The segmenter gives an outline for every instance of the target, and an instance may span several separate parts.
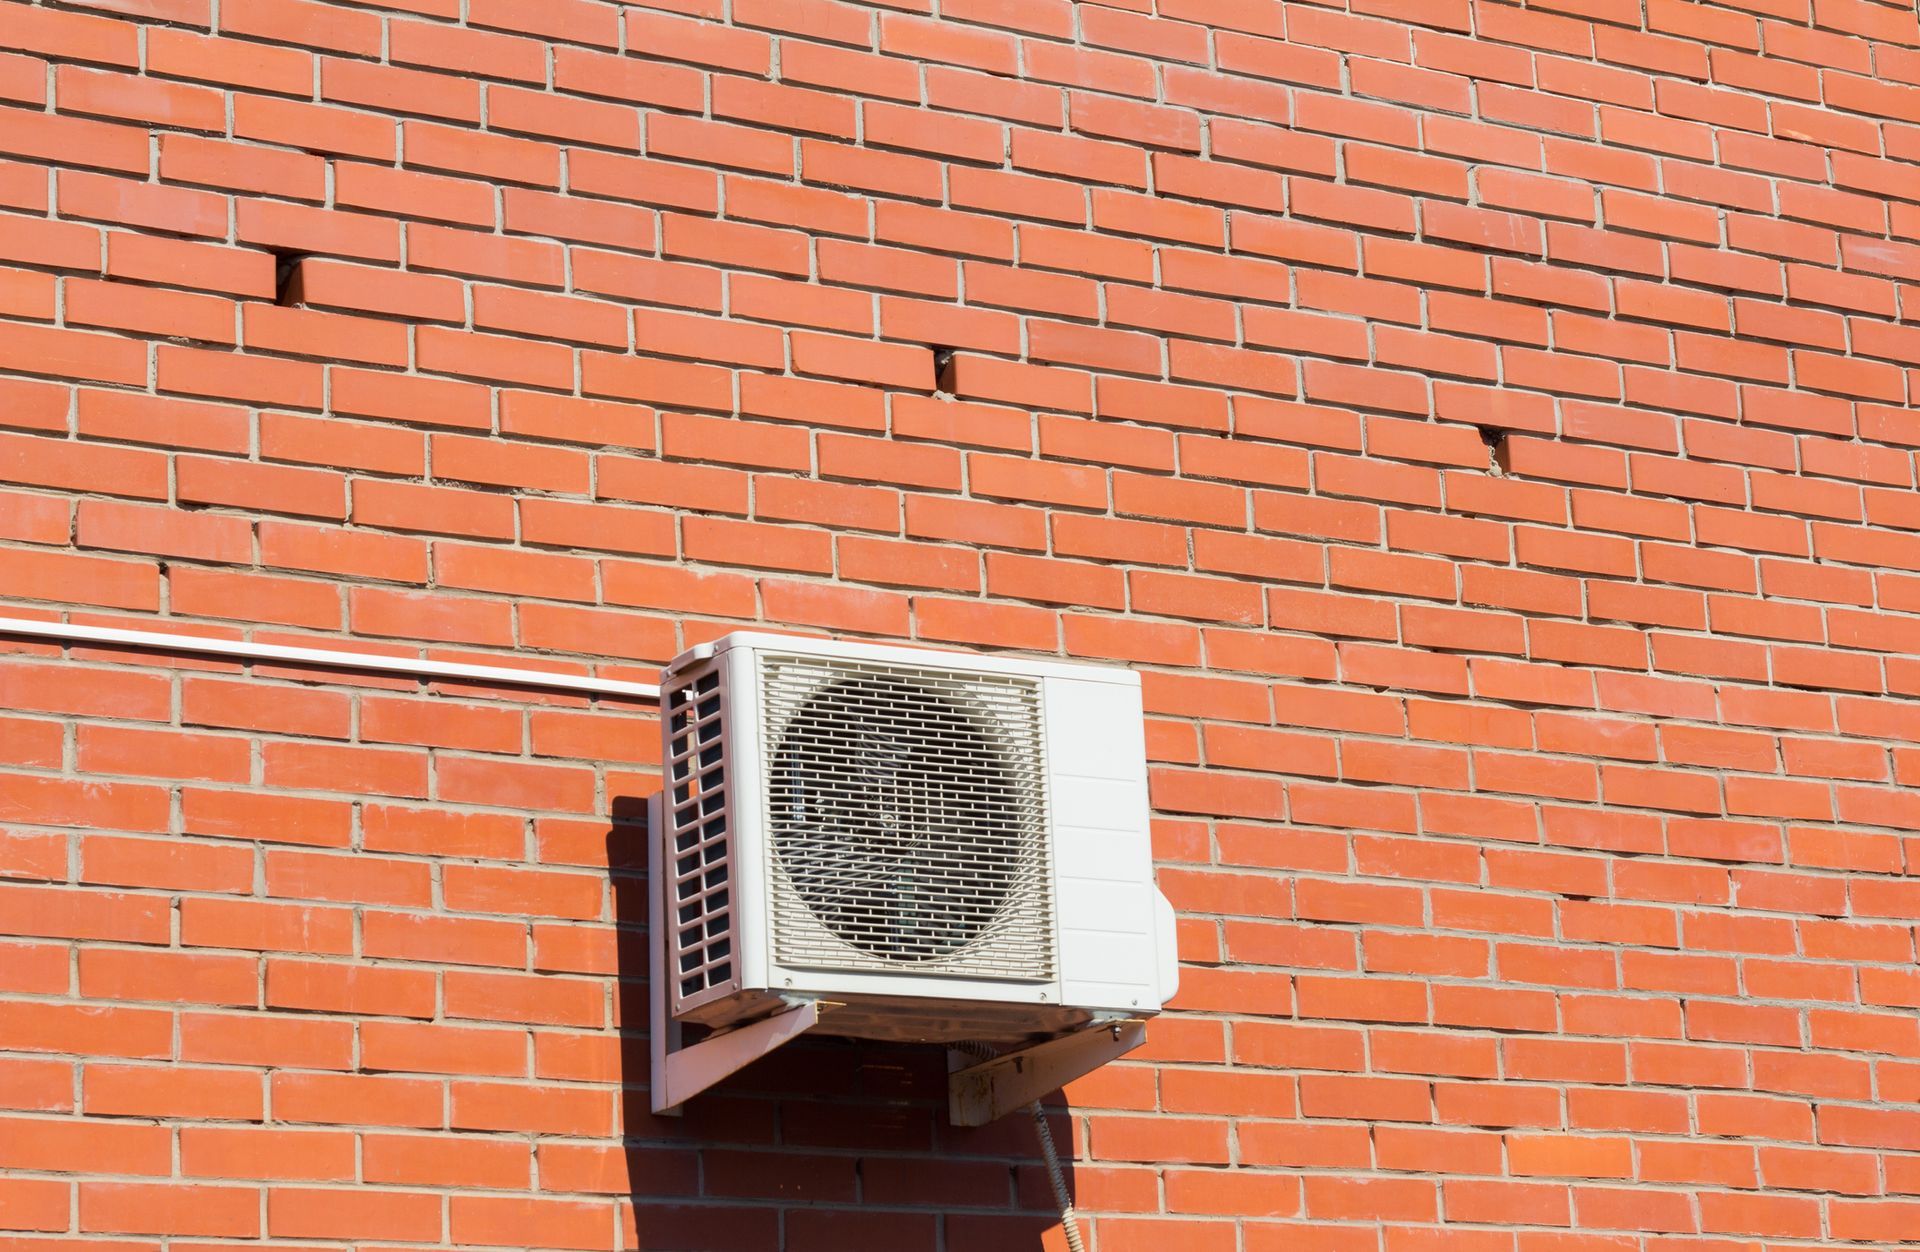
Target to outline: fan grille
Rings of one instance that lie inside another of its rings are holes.
[[[797,966],[1027,979],[1051,978],[1053,960],[1039,690],[1034,679],[814,657],[770,655],[761,658],[770,835],[774,855],[773,910],[775,956]]]

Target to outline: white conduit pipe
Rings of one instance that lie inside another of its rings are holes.
[[[248,660],[287,662],[339,669],[387,672],[416,676],[657,700],[659,686],[655,685],[522,668],[440,661],[408,656],[375,655],[349,651],[281,645],[162,632],[81,625],[67,622],[0,617],[0,635],[26,636],[80,643],[112,644],[157,651],[233,657]]]

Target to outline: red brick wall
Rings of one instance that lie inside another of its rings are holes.
[[[1140,1053],[1067,1091],[1075,1185],[1100,1252],[1721,1252],[1920,1244],[1920,884],[1920,495],[1920,35],[1910,0],[1348,0],[941,1],[731,0],[395,0],[374,7],[293,0],[0,1],[0,583],[4,613],[646,674],[679,649],[744,622],[1127,662],[1145,675],[1162,886],[1182,913],[1183,995]],[[935,1052],[803,1044],[668,1123],[645,1113],[633,828],[658,748],[647,706],[8,640],[0,677],[0,1229],[0,1252],[200,1252],[222,1241],[671,1249],[1032,1248],[1054,1222],[1029,1126],[949,1130]]]

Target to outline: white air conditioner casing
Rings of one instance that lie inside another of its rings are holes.
[[[855,1037],[946,1042],[1027,1040],[1157,1012],[1178,986],[1172,912],[1153,882],[1139,676],[1125,669],[738,632],[683,653],[662,675],[664,774],[656,848],[665,1002],[673,1021],[723,1029],[763,1018],[804,999],[828,1006],[814,1032]]]

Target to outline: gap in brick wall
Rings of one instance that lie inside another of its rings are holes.
[[[275,262],[275,304],[285,307],[295,306],[302,302],[301,263],[307,258],[307,254],[288,249],[273,249],[269,251]]]
[[[1483,443],[1488,450],[1488,473],[1497,476],[1505,476],[1509,471],[1508,462],[1509,450],[1508,437],[1511,432],[1504,428],[1489,426],[1477,426],[1476,429]]]

